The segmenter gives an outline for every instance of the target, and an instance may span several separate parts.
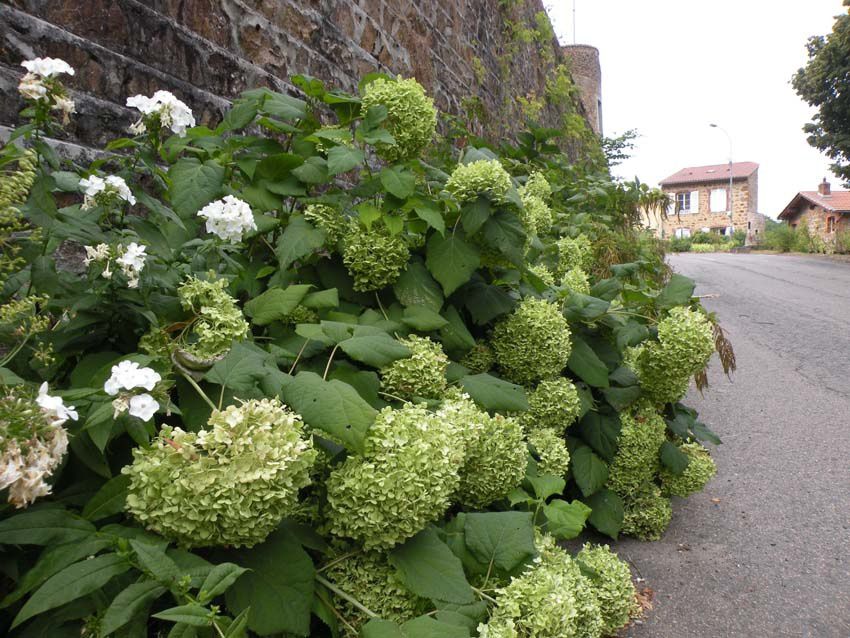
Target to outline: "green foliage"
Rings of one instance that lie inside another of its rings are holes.
[[[602,623],[602,635],[612,634],[627,623],[637,611],[636,592],[628,565],[614,554],[607,545],[595,545],[585,544],[575,558],[582,568],[582,572],[591,582],[600,608]]]
[[[446,125],[466,146],[428,146],[434,133],[434,105],[414,81],[367,76],[355,97],[303,75],[291,79],[305,99],[261,89],[243,92],[218,127],[189,127],[189,108],[165,94],[134,128],[135,137],[115,141],[90,167],[60,160],[42,140],[59,128],[48,105],[30,96],[15,143],[0,150],[0,281],[0,425],[3,487],[11,495],[17,457],[9,441],[30,441],[64,401],[68,445],[58,436],[49,481],[29,499],[0,513],[7,595],[0,607],[0,631],[24,638],[35,635],[316,636],[468,637],[480,623],[488,635],[593,636],[626,621],[627,571],[611,557],[575,560],[553,542],[579,536],[587,524],[615,538],[623,531],[645,535],[650,525],[638,497],[658,508],[657,484],[696,487],[705,473],[670,441],[719,441],[688,407],[668,404],[709,355],[706,321],[693,297],[693,281],[668,273],[661,244],[636,229],[639,209],[656,196],[645,184],[613,182],[596,140],[572,106],[576,91],[565,68],[552,71],[546,97],[526,96],[529,106],[562,104],[562,129],[531,128],[497,146],[475,137],[457,119]],[[121,362],[159,375],[150,395],[106,392],[112,368]],[[80,176],[115,177],[111,197],[84,194]],[[673,371],[676,393],[658,397],[652,374]],[[86,269],[68,269],[62,253],[77,244],[87,257]],[[644,351],[669,357],[654,367],[634,355]],[[146,421],[128,401],[159,406]],[[53,77],[50,100],[66,95]],[[201,229],[213,219],[216,237]]]
[[[672,516],[672,508],[670,498],[663,496],[660,489],[655,484],[647,483],[640,491],[626,499],[622,531],[641,540],[648,541],[659,540],[668,526]]]
[[[687,456],[687,464],[683,471],[677,473],[665,467],[661,468],[660,477],[663,493],[668,496],[686,497],[703,490],[705,486],[716,474],[716,466],[707,449],[697,442],[679,444],[678,449]]]

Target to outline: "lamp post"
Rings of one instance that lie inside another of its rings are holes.
[[[729,143],[729,213],[729,227],[731,230],[730,237],[732,232],[734,234],[733,210],[733,203],[734,199],[733,194],[733,172],[732,149],[732,138],[726,130],[715,123],[712,123],[708,125],[713,128],[717,128],[725,134]]]

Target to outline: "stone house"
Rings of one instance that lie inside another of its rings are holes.
[[[731,205],[733,209],[730,216],[730,165],[724,164],[684,168],[661,181],[660,186],[673,200],[666,219],[660,220],[660,234],[662,238],[689,237],[699,231],[730,235],[732,231],[743,230],[747,233],[746,244],[758,243],[764,231],[765,217],[758,212],[758,164],[753,162],[738,162],[732,164],[732,188]]]
[[[819,237],[828,245],[834,243],[838,233],[850,231],[850,191],[838,190],[832,190],[829,182],[825,178],[816,191],[802,191],[797,194],[779,215],[779,219],[794,228],[806,226],[813,237]]]

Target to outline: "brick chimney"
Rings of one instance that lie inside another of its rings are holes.
[[[818,191],[821,196],[826,197],[831,195],[831,186],[829,182],[828,183],[825,177],[822,182],[818,187]]]

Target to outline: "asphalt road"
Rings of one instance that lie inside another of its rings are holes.
[[[724,440],[714,453],[719,473],[703,492],[684,500],[675,498],[672,524],[661,541],[652,544],[626,539],[614,544],[620,555],[629,559],[655,593],[654,609],[645,621],[622,632],[628,638],[850,638],[850,264],[797,256],[712,254],[685,254],[670,258],[674,269],[696,280],[698,295],[718,295],[703,301],[710,310],[716,311],[734,346],[739,369],[730,382],[716,364],[704,398],[692,389],[687,401]]]

